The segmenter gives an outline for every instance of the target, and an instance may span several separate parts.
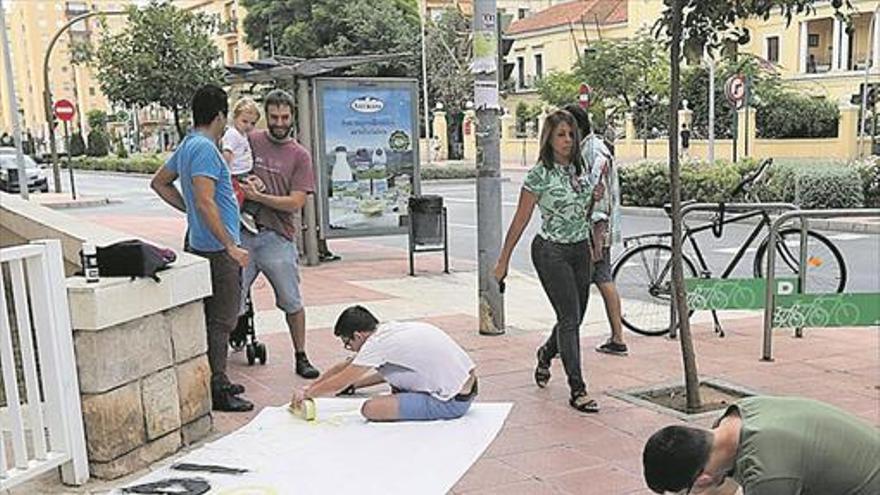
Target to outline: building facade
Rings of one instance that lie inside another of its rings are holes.
[[[116,11],[124,9],[131,2],[127,0],[87,0],[77,1],[47,0],[6,2],[6,26],[11,55],[15,90],[18,103],[22,131],[38,138],[46,136],[48,131],[44,101],[44,82],[43,65],[46,51],[54,34],[75,17],[94,11]],[[49,63],[48,79],[54,102],[63,98],[72,101],[77,109],[77,116],[73,122],[73,130],[88,131],[85,116],[89,110],[98,109],[110,112],[110,104],[101,91],[96,75],[87,65],[74,63],[78,43],[96,43],[101,35],[101,27],[98,19],[93,17],[74,24],[55,42]],[[4,71],[0,71],[0,124],[3,132],[12,132],[12,123]],[[106,16],[107,29],[116,29],[125,22],[124,16]]]
[[[229,65],[258,59],[269,55],[251,47],[245,42],[245,35],[243,22],[247,12],[238,0],[179,0],[174,4],[183,9],[204,13],[214,20],[217,30],[214,36],[215,43],[222,55],[222,64]]]
[[[750,41],[738,47],[739,52],[758,56],[771,63],[782,79],[798,90],[844,104],[859,92],[867,74],[870,83],[880,84],[880,0],[852,0],[853,15],[850,27],[835,17],[830,2],[817,2],[815,12],[805,15],[795,15],[790,24],[776,11],[767,19],[750,19],[741,23],[750,31]],[[550,71],[569,71],[592,40],[632,38],[641,30],[650,29],[665,7],[662,0],[583,0],[557,4],[512,23],[505,33],[515,41],[506,61],[514,64],[515,92],[503,103],[511,112],[520,101],[539,101],[533,84]]]

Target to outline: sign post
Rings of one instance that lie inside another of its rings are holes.
[[[70,140],[68,126],[68,122],[72,120],[75,114],[75,107],[69,100],[61,99],[56,102],[53,109],[56,117],[63,122],[64,129],[65,143],[68,160],[68,167],[70,180],[72,199],[76,201],[76,194],[74,174],[72,163],[72,159],[70,147]]]
[[[592,100],[592,89],[589,85],[585,83],[581,83],[579,87],[578,98],[578,103],[581,108],[585,110],[591,106]]]
[[[746,79],[744,75],[740,74],[734,74],[728,78],[725,84],[725,95],[731,105],[737,110],[741,107],[743,100],[746,95]],[[738,113],[733,120],[733,145],[732,149],[733,157],[733,162],[737,162],[738,118]]]

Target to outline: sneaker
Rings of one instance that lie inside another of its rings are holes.
[[[232,394],[226,390],[222,389],[212,393],[212,410],[224,412],[245,412],[253,410],[254,406],[252,402]]]
[[[240,222],[243,227],[250,233],[255,235],[259,233],[258,227],[254,218],[250,213],[242,211],[240,214]]]
[[[315,379],[319,377],[320,373],[309,361],[305,353],[297,353],[296,356],[295,371],[297,375],[307,379]]]
[[[612,340],[609,340],[604,343],[596,347],[595,350],[598,352],[615,355],[622,356],[628,355],[628,349],[626,344],[622,344],[613,342]]]

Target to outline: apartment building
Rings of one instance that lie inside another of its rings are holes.
[[[214,20],[217,27],[214,37],[215,43],[222,55],[222,62],[225,66],[258,59],[269,55],[261,53],[258,49],[251,48],[246,42],[243,23],[246,13],[245,9],[238,0],[177,0],[175,5],[183,9],[206,14]]]
[[[6,26],[12,60],[14,82],[23,132],[30,131],[34,137],[44,137],[47,132],[44,99],[44,83],[43,64],[46,51],[53,36],[69,21],[83,14],[99,11],[116,11],[124,9],[132,1],[128,0],[83,0],[79,1],[42,0],[6,2]],[[96,43],[101,34],[98,19],[93,17],[73,24],[55,43],[49,63],[48,79],[54,101],[65,97],[77,106],[77,117],[73,123],[74,130],[86,130],[85,113],[94,108],[110,112],[110,104],[101,91],[95,73],[84,64],[73,64],[76,44],[88,42]],[[4,71],[0,71],[0,125],[5,133],[11,131],[12,123]],[[108,29],[116,29],[125,22],[124,16],[106,16]]]
[[[849,101],[853,94],[858,93],[867,73],[870,82],[880,84],[880,0],[852,0],[854,12],[850,28],[834,16],[834,11],[829,2],[818,2],[814,13],[794,17],[790,24],[775,10],[768,20],[751,19],[741,23],[750,31],[750,42],[739,47],[739,51],[759,56],[772,64],[783,79],[800,91],[841,102]],[[619,39],[633,37],[639,30],[651,27],[664,9],[663,0],[583,0],[557,4],[513,22],[505,33],[515,39],[513,47],[506,60],[515,64],[514,77],[517,91],[503,103],[512,111],[520,101],[538,101],[533,84],[550,71],[568,71],[592,41],[600,39]]]

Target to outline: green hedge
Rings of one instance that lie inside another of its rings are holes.
[[[768,171],[764,181],[755,190],[755,194],[764,202],[791,202],[803,208],[848,208],[869,206],[880,201],[880,166],[875,162],[863,164],[806,163],[774,164]],[[702,202],[743,201],[743,197],[728,197],[729,193],[748,172],[755,169],[757,162],[753,160],[744,160],[736,163],[718,162],[714,165],[697,162],[682,163],[682,199]],[[641,162],[622,167],[620,171],[621,195],[623,205],[658,207],[669,202],[669,181],[667,164],[658,162]]]
[[[122,158],[110,156],[104,157],[81,157],[73,159],[73,165],[75,169],[107,171],[138,173],[144,173],[151,174],[156,172],[164,163],[165,159],[163,156],[154,154],[137,154],[126,158]]]
[[[454,166],[430,166],[421,168],[421,180],[437,180],[460,179],[476,178],[476,171],[475,167]]]
[[[162,155],[152,154],[137,154],[126,158],[109,156],[105,157],[81,157],[73,159],[74,168],[88,170],[145,173],[152,174],[162,166],[166,158]],[[431,166],[421,168],[421,180],[434,180],[465,179],[477,177],[475,167],[458,166]]]

